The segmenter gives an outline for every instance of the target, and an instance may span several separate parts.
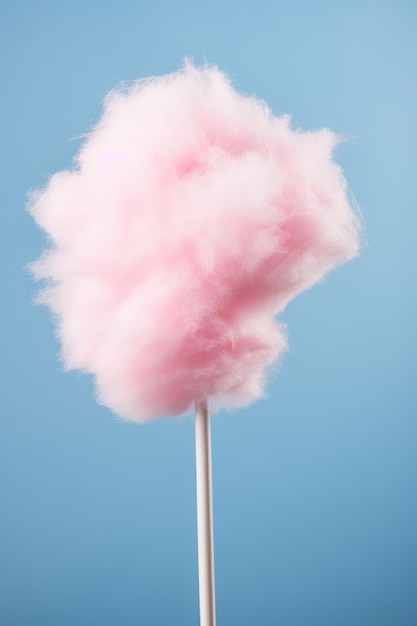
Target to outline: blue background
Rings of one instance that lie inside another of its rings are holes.
[[[417,624],[416,493],[416,195],[416,111],[417,5],[410,1],[212,1],[6,1],[1,4],[1,250],[2,409],[1,414],[0,621],[1,626],[190,626],[198,623],[193,419],[164,419],[142,426],[122,422],[94,401],[91,380],[76,373],[62,374],[57,357],[58,348],[47,311],[31,304],[36,288],[24,267],[45,248],[45,239],[25,210],[26,190],[43,185],[49,174],[69,166],[83,135],[99,117],[103,95],[121,81],[174,71],[188,54],[198,63],[212,62],[231,75],[237,89],[266,99],[276,114],[291,113],[296,127],[314,129],[326,126],[353,139],[340,147],[337,155],[364,216],[367,244],[359,257],[290,304],[282,319],[289,325],[290,349],[266,399],[243,411],[215,416],[212,424],[218,626],[409,626]]]

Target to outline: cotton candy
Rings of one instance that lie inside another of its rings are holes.
[[[179,72],[135,83],[106,96],[102,118],[88,136],[71,169],[53,175],[44,189],[32,193],[29,209],[49,237],[51,246],[33,266],[34,275],[47,281],[40,298],[54,313],[65,366],[94,375],[98,400],[124,418],[140,422],[162,416],[173,416],[186,412],[195,400],[207,397],[217,408],[246,406],[263,395],[268,372],[287,346],[285,327],[274,319],[294,296],[321,279],[325,273],[358,254],[358,220],[348,201],[345,179],[331,155],[339,140],[330,130],[307,132],[292,131],[289,117],[275,117],[263,101],[237,93],[226,76],[214,66],[198,68],[187,62]]]

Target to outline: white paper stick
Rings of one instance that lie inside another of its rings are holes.
[[[200,620],[200,626],[216,626],[215,604],[214,563],[213,534],[212,491],[211,444],[209,407],[206,401],[195,402],[195,426],[196,460],[197,513],[198,547],[199,582]]]

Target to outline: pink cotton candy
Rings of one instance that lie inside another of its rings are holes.
[[[177,415],[187,411],[194,400],[207,397],[218,407],[245,406],[263,395],[266,373],[286,348],[285,329],[273,319],[293,297],[320,279],[327,271],[358,254],[358,221],[348,202],[345,181],[339,167],[332,160],[332,152],[339,139],[328,130],[302,133],[291,129],[288,117],[274,117],[264,102],[236,93],[226,76],[213,66],[198,69],[188,62],[181,71],[166,76],[136,82],[127,90],[111,92],[106,99],[102,119],[90,134],[76,159],[75,169],[54,174],[45,189],[33,194],[30,211],[52,240],[52,246],[33,267],[37,277],[49,279],[42,296],[56,317],[65,367],[94,374],[99,401],[123,417],[140,422],[165,415]]]

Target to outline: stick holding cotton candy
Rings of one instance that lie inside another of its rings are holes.
[[[204,513],[206,522],[211,515],[211,461],[209,451],[208,402],[213,409],[244,407],[263,396],[268,373],[287,346],[285,327],[274,319],[294,296],[313,285],[336,266],[358,255],[359,222],[349,203],[345,179],[331,155],[340,140],[328,130],[301,132],[291,129],[289,117],[275,117],[263,101],[237,93],[226,76],[214,66],[198,68],[187,62],[179,72],[138,82],[107,95],[101,120],[89,135],[76,158],[73,169],[53,175],[44,189],[31,194],[30,211],[49,236],[52,246],[32,265],[36,277],[47,280],[39,299],[53,311],[62,348],[62,359],[67,369],[79,369],[94,376],[98,400],[121,417],[138,422],[185,413],[195,404],[198,418],[205,414],[205,436],[197,440],[197,464],[205,456],[206,478],[199,480],[199,501],[208,503]],[[201,626],[215,626],[213,560],[202,555],[202,544],[212,556],[211,523],[203,523],[199,514],[200,586]]]
[[[201,400],[195,403],[195,432],[196,466],[197,508],[198,563],[199,569],[199,588],[200,620],[201,626],[215,626],[215,592],[214,569],[213,520],[212,493],[211,446],[210,423],[209,409],[207,401]]]

